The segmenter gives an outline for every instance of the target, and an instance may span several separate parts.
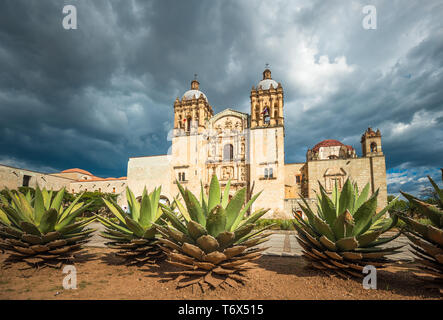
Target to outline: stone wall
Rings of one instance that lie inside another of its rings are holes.
[[[29,170],[16,168],[3,165],[0,165],[0,189],[4,189],[6,187],[10,189],[16,189],[24,184],[25,177],[29,177],[28,187],[36,188],[37,184],[38,184],[40,188],[52,189],[53,190],[58,190],[64,187],[68,188],[70,183],[74,180],[66,178],[56,176],[52,174],[48,174]]]

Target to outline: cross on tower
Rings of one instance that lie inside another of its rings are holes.
[[[194,74],[194,80],[197,80],[197,74]]]
[[[265,66],[266,69],[269,69],[270,65],[269,63],[266,63]]]

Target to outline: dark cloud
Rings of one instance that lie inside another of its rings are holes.
[[[150,1],[59,1],[55,0],[29,1],[3,0],[0,6],[0,163],[52,171],[78,166],[102,176],[125,176],[127,157],[166,153],[170,143],[166,138],[173,121],[173,101],[187,90],[195,72],[216,113],[228,107],[249,113],[249,89],[259,81],[265,63],[269,61],[275,79],[282,82],[285,92],[286,162],[303,162],[307,149],[324,139],[333,138],[352,145],[360,152],[360,136],[368,126],[381,129],[383,136],[383,148],[387,160],[389,191],[395,193],[401,188],[416,193],[422,188],[425,174],[437,176],[443,153],[443,90],[443,4],[439,1],[409,3],[394,1],[372,1],[377,9],[378,30],[364,30],[361,24],[365,2],[317,1]],[[78,30],[62,29],[62,9],[65,4],[75,4],[78,12]]]

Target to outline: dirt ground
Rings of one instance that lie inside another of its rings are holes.
[[[304,259],[300,257],[279,257],[263,256],[256,262],[260,268],[249,273],[250,281],[247,285],[234,288],[211,290],[203,292],[189,288],[176,289],[175,281],[167,281],[162,272],[179,270],[165,262],[160,263],[158,269],[150,269],[146,267],[129,267],[112,264],[112,251],[105,248],[87,248],[85,257],[89,259],[75,263],[77,271],[77,290],[64,290],[62,286],[63,279],[66,275],[59,269],[48,268],[23,270],[25,266],[21,264],[6,268],[0,268],[0,299],[153,299],[157,300],[168,299],[303,299],[311,300],[330,299],[443,299],[437,290],[428,288],[419,280],[414,278],[406,263],[380,270],[377,274],[377,290],[365,290],[358,280],[346,280],[319,274],[315,271],[307,268]],[[7,258],[7,254],[0,254],[0,265]]]

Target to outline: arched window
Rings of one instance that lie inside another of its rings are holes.
[[[233,145],[231,144],[226,144],[223,149],[223,161],[232,161],[233,159]]]
[[[370,146],[371,152],[377,152],[377,144],[374,142],[372,142]]]

